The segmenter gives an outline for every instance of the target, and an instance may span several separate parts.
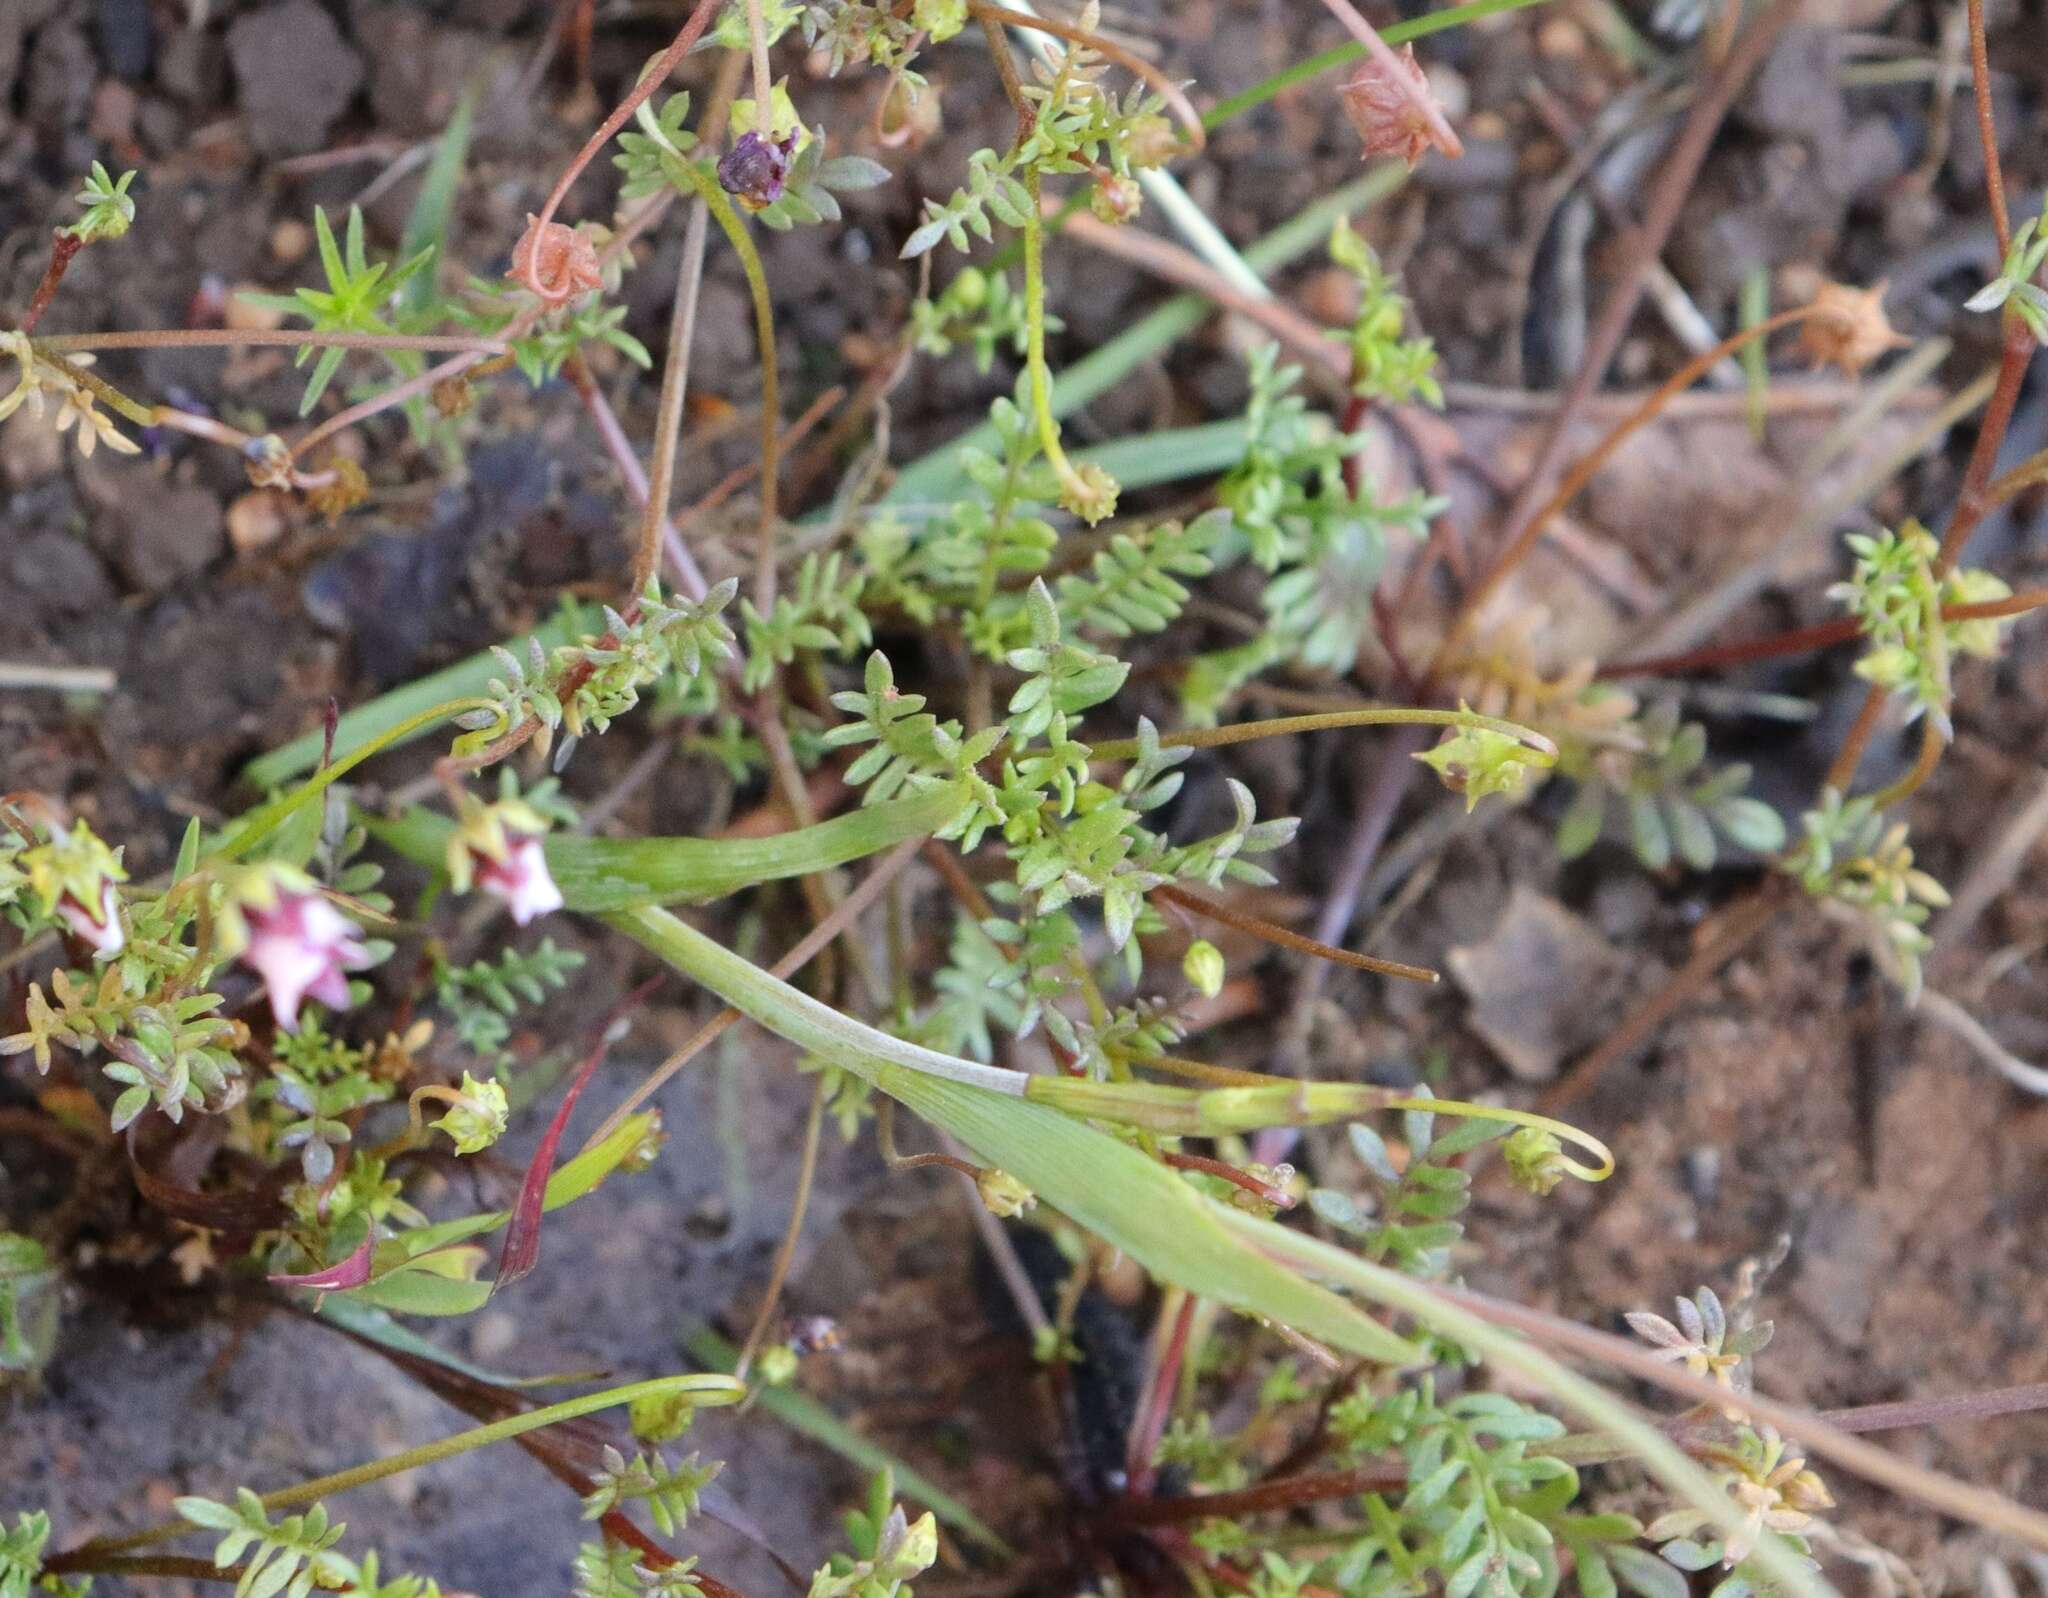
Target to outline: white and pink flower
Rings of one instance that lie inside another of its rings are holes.
[[[244,894],[234,912],[238,922],[226,940],[241,962],[261,977],[280,1029],[297,1032],[301,1005],[309,997],[337,1010],[350,1005],[348,973],[374,963],[357,926],[337,909],[308,878],[276,868],[251,891]]]
[[[475,875],[477,888],[505,902],[515,922],[523,927],[540,916],[564,907],[564,899],[549,870],[540,837],[522,834],[509,840],[505,858],[479,860]]]
[[[508,797],[487,805],[464,795],[456,829],[448,845],[447,862],[451,884],[460,893],[474,887],[506,903],[516,923],[522,926],[564,905],[564,899],[550,872],[542,840],[547,827],[546,818],[522,801]]]
[[[120,913],[118,896],[112,879],[103,879],[96,907],[91,909],[69,892],[58,900],[53,911],[74,934],[91,947],[97,960],[106,961],[118,955],[125,946],[126,936]]]
[[[90,946],[97,961],[110,960],[125,948],[126,936],[116,884],[126,879],[118,851],[108,847],[82,819],[67,830],[50,823],[47,839],[22,853],[20,861],[28,882],[40,899],[43,913]]]

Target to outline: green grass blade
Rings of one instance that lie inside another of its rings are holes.
[[[795,1432],[816,1441],[869,1474],[888,1469],[901,1496],[930,1510],[940,1522],[1002,1558],[1014,1558],[1014,1551],[970,1509],[886,1449],[857,1432],[820,1403],[792,1387],[761,1387],[754,1389],[753,1401]],[[709,1369],[730,1372],[736,1359],[736,1349],[708,1327],[701,1327],[684,1336],[685,1350]]]
[[[1744,1535],[1747,1521],[1733,1499],[1640,1412],[1522,1339],[1493,1326],[1414,1280],[1314,1238],[1208,1198],[1136,1148],[1053,1110],[995,1091],[960,1072],[933,1075],[910,1061],[918,1050],[802,996],[657,908],[609,916],[609,921],[776,1034],[857,1074],[1034,1189],[1040,1199],[1130,1255],[1153,1276],[1243,1312],[1273,1319],[1348,1353],[1392,1365],[1425,1363],[1423,1352],[1320,1283],[1335,1283],[1380,1308],[1400,1312],[1528,1382],[1591,1427],[1618,1435],[1649,1474],[1728,1536]],[[1821,1598],[1829,1589],[1773,1534],[1758,1541],[1755,1556],[1787,1594]]]
[[[408,280],[401,289],[400,302],[406,313],[421,313],[432,304],[435,294],[435,270],[446,257],[445,242],[455,196],[467,156],[475,111],[484,84],[480,75],[464,89],[436,148],[404,227],[398,261],[410,261],[426,248],[435,249],[434,262]]]
[[[1233,1235],[1221,1223],[1216,1206],[1175,1174],[1137,1149],[1059,1113],[1013,1096],[1029,1078],[944,1056],[883,1034],[788,987],[660,909],[642,908],[606,918],[771,1031],[867,1080],[1033,1189],[1044,1201],[1128,1254],[1158,1278],[1230,1307],[1278,1320],[1356,1355],[1398,1366],[1423,1362],[1423,1351],[1346,1302]]]
[[[708,902],[765,882],[817,874],[884,851],[905,841],[934,834],[959,812],[962,790],[950,785],[911,797],[860,808],[811,826],[759,838],[646,837],[619,840],[567,835],[551,836],[544,845],[548,866],[570,910],[595,913],[623,910],[636,905]],[[394,820],[365,816],[364,823],[376,838],[417,864],[437,869],[443,862],[454,823],[442,816],[417,808]]]

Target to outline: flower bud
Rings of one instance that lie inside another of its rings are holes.
[[[509,1116],[509,1106],[505,1088],[494,1079],[478,1080],[465,1069],[460,1086],[450,1099],[448,1112],[430,1125],[450,1136],[458,1155],[473,1155],[491,1147],[505,1131]]]
[[[1194,941],[1188,948],[1183,958],[1183,974],[1191,985],[1206,998],[1215,998],[1223,986],[1227,970],[1225,959],[1218,947],[1207,939]]]
[[[794,135],[772,140],[752,130],[744,133],[717,163],[717,177],[722,188],[749,211],[761,211],[776,202],[784,193],[795,142]]]
[[[1134,179],[1106,171],[1098,174],[1090,194],[1090,208],[1096,218],[1111,225],[1120,225],[1136,219],[1142,208],[1143,192]]]
[[[1800,348],[1816,366],[1832,363],[1852,378],[1885,352],[1911,342],[1892,329],[1881,305],[1887,284],[1881,282],[1866,291],[1842,284],[1824,283],[1814,298],[1810,313],[1800,329]]]
[[[1412,168],[1432,144],[1449,158],[1462,155],[1462,147],[1443,114],[1410,45],[1390,60],[1379,51],[1370,52],[1341,91],[1343,107],[1360,137],[1366,156],[1398,156]]]
[[[994,1167],[981,1168],[976,1177],[976,1186],[981,1199],[987,1209],[998,1218],[1015,1218],[1034,1206],[1037,1200],[1032,1190],[1009,1173]]]
[[[1511,1181],[1527,1191],[1542,1196],[1554,1190],[1566,1174],[1560,1140],[1553,1134],[1538,1127],[1523,1127],[1508,1137],[1503,1146]]]

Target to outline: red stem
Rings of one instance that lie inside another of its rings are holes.
[[[51,257],[43,277],[16,330],[23,334],[31,333],[52,300],[72,260],[84,246],[84,240],[65,230],[59,229],[53,233]]]
[[[1170,1167],[1201,1172],[1223,1179],[1266,1202],[1283,1209],[1292,1208],[1296,1202],[1292,1194],[1226,1162],[1205,1156],[1174,1152],[1161,1154],[1162,1161]]]
[[[1157,1470],[1151,1462],[1170,1415],[1179,1370],[1188,1344],[1196,1301],[1193,1295],[1183,1297],[1147,1396],[1147,1402],[1131,1432],[1127,1463],[1133,1497],[1149,1497],[1157,1478]]]

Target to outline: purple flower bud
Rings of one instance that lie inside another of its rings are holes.
[[[764,139],[758,132],[750,131],[742,135],[718,163],[717,174],[721,187],[747,209],[758,212],[782,198],[795,144],[794,135],[777,140]]]
[[[238,957],[264,981],[278,1025],[287,1032],[297,1031],[300,1005],[309,996],[336,1010],[350,1003],[346,972],[372,963],[356,927],[316,891],[280,891],[274,905],[267,909],[251,904],[242,909],[249,939]]]
[[[511,837],[504,859],[480,857],[475,865],[475,883],[482,891],[504,901],[516,923],[524,926],[543,914],[562,908],[565,901],[548,868],[540,837],[530,834]]]

